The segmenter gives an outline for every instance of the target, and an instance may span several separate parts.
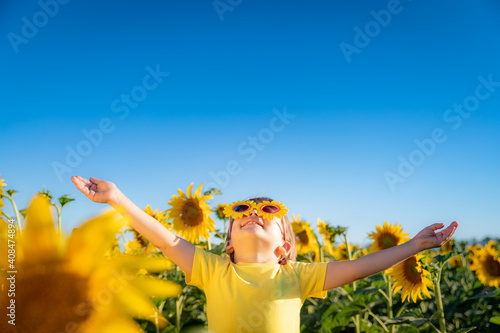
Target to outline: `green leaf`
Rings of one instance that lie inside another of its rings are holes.
[[[466,333],[471,331],[477,328],[478,327],[473,326],[475,327],[464,328],[457,330],[456,333]]]
[[[500,325],[500,316],[497,316],[490,318],[490,322],[497,325]]]
[[[50,201],[51,201],[53,197],[50,193],[50,191],[46,190],[45,191],[45,186],[42,190],[42,192],[38,192],[38,193],[43,195],[47,197],[49,200]]]
[[[385,324],[388,325],[393,325],[397,324],[408,323],[412,324],[416,326],[420,326],[426,323],[427,319],[419,317],[411,316],[399,316],[401,317],[396,317],[386,320]]]
[[[60,201],[61,207],[63,207],[68,203],[75,200],[76,199],[70,198],[68,197],[71,195],[64,195],[58,198],[59,203]]]
[[[429,321],[431,321],[438,320],[438,319],[440,316],[442,312],[443,311],[437,311],[430,317]]]
[[[471,299],[475,299],[493,297],[499,297],[500,295],[500,289],[496,289],[490,292],[476,295],[475,295],[469,298]]]
[[[6,193],[10,196],[12,197],[13,195],[14,194],[18,192],[16,190],[8,189],[10,190],[6,190]]]
[[[27,209],[28,208],[19,210],[19,212],[25,219],[26,217]]]
[[[212,188],[208,190],[204,192],[203,191],[203,195],[209,195],[211,196],[216,195],[220,195],[223,193],[217,188]]]
[[[402,326],[398,328],[397,332],[400,333],[419,333],[419,331],[416,327],[410,326]]]

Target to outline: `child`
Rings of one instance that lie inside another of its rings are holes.
[[[349,283],[387,269],[409,257],[427,249],[441,246],[449,240],[458,226],[456,221],[440,232],[434,232],[444,227],[443,223],[437,223],[425,228],[409,241],[401,245],[367,255],[353,261],[337,261],[326,263],[307,263],[295,262],[295,243],[293,233],[286,215],[287,210],[284,205],[266,198],[236,202],[226,209],[226,214],[231,215],[226,248],[232,259],[225,258],[204,251],[172,233],[128,199],[112,182],[93,178],[87,180],[79,176],[71,178],[76,187],[94,202],[108,203],[119,211],[125,210],[131,218],[131,226],[152,243],[185,272],[187,283],[199,287],[205,291],[207,299],[207,314],[209,331],[225,333],[232,332],[300,332],[300,308],[307,297],[326,297],[326,291]]]

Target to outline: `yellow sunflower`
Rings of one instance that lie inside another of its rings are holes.
[[[433,287],[434,285],[428,277],[431,273],[423,268],[420,260],[425,256],[418,254],[407,259],[391,268],[386,271],[386,275],[391,276],[390,282],[395,282],[392,288],[394,293],[396,293],[400,290],[402,290],[402,295],[401,295],[403,302],[407,299],[408,301],[412,300],[416,303],[418,297],[422,300],[422,292],[426,297],[431,298],[427,287]]]
[[[323,253],[328,254],[333,257],[335,256],[335,250],[333,244],[335,233],[330,226],[319,218],[318,219],[318,224],[317,222],[319,234],[320,233],[322,235],[323,239]]]
[[[228,217],[231,216],[232,216],[233,219],[241,218],[247,213],[245,212],[237,212],[233,211],[233,207],[235,207],[241,205],[248,205],[248,202],[244,200],[240,200],[235,202],[230,205],[226,205],[224,208],[224,215]]]
[[[332,243],[328,241],[324,241],[323,246],[323,253],[328,254],[333,257],[335,257],[335,249]]]
[[[432,255],[433,256],[441,254],[443,255],[447,254],[452,251],[456,249],[455,241],[451,238],[449,241],[442,246],[438,252],[433,252]],[[459,254],[450,258],[449,262],[453,268],[454,267],[462,266],[462,262]]]
[[[15,297],[3,292],[0,297],[0,306],[4,313],[8,307],[15,299],[15,326],[8,323],[6,313],[1,316],[5,319],[0,321],[0,331],[5,332],[89,332],[141,332],[141,328],[131,317],[148,319],[160,327],[166,327],[168,322],[149,299],[151,297],[170,297],[178,295],[181,291],[181,287],[171,282],[151,277],[137,277],[137,272],[141,267],[151,271],[164,271],[172,264],[166,258],[146,258],[139,256],[121,256],[108,260],[105,253],[112,248],[117,233],[124,225],[123,219],[114,211],[108,212],[88,221],[73,231],[70,237],[66,239],[56,232],[54,223],[50,210],[50,204],[46,197],[38,194],[32,201],[27,211],[26,228],[21,235],[18,231],[13,244],[15,248],[15,261],[9,263],[4,258],[0,259],[0,283],[2,291],[13,287],[6,278],[15,275]],[[6,240],[10,240],[5,223],[0,223],[0,247],[7,247]],[[2,249],[2,253],[7,253],[7,249]]]
[[[125,245],[126,253],[135,253],[150,254],[158,251],[155,246],[134,229],[130,227],[126,230],[132,232],[134,236],[134,240],[138,244],[134,244],[130,240],[128,245]],[[163,211],[159,211],[158,207],[154,212],[152,209],[148,204],[145,209],[142,210],[151,216],[164,225],[167,229],[171,229],[169,225],[166,223],[165,212]]]
[[[495,242],[491,240],[489,243],[475,252],[475,258],[471,264],[470,269],[475,271],[477,278],[486,286],[498,288],[500,285],[500,251],[497,250]]]
[[[331,238],[335,237],[335,233],[330,225],[326,223],[319,218],[318,219],[318,224],[317,222],[318,228],[318,232],[322,235],[324,240],[333,243],[333,239]]]
[[[345,243],[341,243],[334,251],[334,258],[339,261],[348,261],[349,259],[347,251],[347,247]],[[360,257],[360,255],[364,255],[366,254],[366,250],[360,248],[359,246],[355,245],[349,244],[349,248],[351,253],[352,259],[356,259]]]
[[[167,211],[167,217],[173,219],[173,228],[183,238],[192,243],[197,243],[201,240],[208,240],[210,231],[215,232],[215,223],[209,215],[212,212],[206,201],[213,198],[209,195],[201,195],[202,183],[198,188],[193,195],[192,192],[193,182],[188,187],[186,196],[179,188],[178,190],[179,196],[174,195],[172,199],[168,204],[173,207]]]
[[[386,249],[395,246],[399,245],[409,240],[406,236],[410,234],[404,234],[402,227],[397,224],[393,226],[385,221],[383,226],[378,225],[376,228],[377,231],[372,233],[368,233],[369,237],[375,241],[369,246],[369,252],[371,253]]]
[[[314,252],[316,254],[315,258],[319,261],[318,244],[317,239],[309,223],[300,220],[300,214],[296,216],[298,217],[292,216],[293,220],[291,224],[293,231],[295,235],[297,250],[297,254],[301,255],[306,254],[310,252]]]
[[[227,219],[227,217],[224,212],[227,205],[228,204],[223,203],[218,205],[217,206],[215,210],[216,214],[219,219],[223,220]]]
[[[467,256],[468,262],[469,260],[469,268],[472,272],[473,271],[475,270],[478,257],[478,253],[480,252],[481,248],[482,247],[478,244],[474,245],[470,245],[466,247],[466,249],[469,253]]]
[[[257,203],[258,211],[262,214],[264,219],[271,220],[275,217],[279,219],[287,215],[288,210],[283,204],[275,201],[271,205],[278,207],[278,211],[277,211],[273,213],[266,213],[260,209],[262,208],[260,207],[271,204],[271,202],[269,201],[264,201],[258,204]]]

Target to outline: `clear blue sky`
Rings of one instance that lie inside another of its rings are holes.
[[[185,190],[190,182],[216,184],[224,192],[210,203],[230,202],[256,195],[271,196],[314,225],[319,217],[335,225],[348,226],[352,242],[368,244],[367,233],[383,222],[400,223],[411,236],[430,223],[460,221],[456,239],[500,237],[500,61],[500,4],[496,1],[260,1],[218,1],[179,1],[70,1],[66,3],[5,0],[0,6],[1,41],[0,46],[1,142],[0,173],[10,188],[18,190],[17,205],[25,208],[33,194],[45,186],[56,196],[71,193],[76,200],[63,210],[63,228],[66,232],[106,207],[89,201],[72,186],[71,175],[94,176],[115,182],[139,207],[165,208],[178,187]]]

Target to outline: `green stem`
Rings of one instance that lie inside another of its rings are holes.
[[[324,262],[325,261],[324,258],[323,246],[322,244],[318,242],[319,246],[319,252],[320,258],[320,262]]]
[[[436,301],[436,305],[439,315],[439,320],[440,332],[442,333],[446,333],[446,324],[444,315],[444,311],[441,292],[440,283],[442,270],[442,266],[439,270],[436,278],[434,290],[435,294]]]
[[[59,236],[61,233],[61,208],[60,208],[56,205],[53,206],[56,208],[57,214],[57,220],[58,232]]]
[[[401,315],[406,308],[408,303],[403,303],[403,304],[396,314],[396,317],[402,316]]]
[[[366,307],[366,308],[368,312],[379,324],[384,330],[386,332],[390,332],[392,329],[394,325],[393,324],[389,330],[386,325],[383,322],[377,315],[373,313],[369,307]]]
[[[180,298],[183,296],[179,296],[176,301],[176,332],[179,333],[180,333],[181,329],[181,313],[182,309]]]
[[[355,327],[356,333],[360,333],[361,332],[361,328],[360,316],[358,313],[353,319]],[[344,237],[346,246],[346,249],[348,256],[349,261],[352,261],[352,255],[350,249],[348,238],[346,233],[344,233]],[[356,290],[356,281],[354,281],[352,282],[353,294]]]
[[[3,216],[7,218],[7,220],[11,220],[11,217],[4,212],[3,211],[1,212]]]
[[[387,294],[388,298],[387,308],[388,318],[393,318],[393,299],[392,286],[392,282],[388,281],[387,284]],[[395,325],[391,325],[390,329],[390,333],[394,333],[396,328]]]
[[[6,196],[10,201],[12,205],[16,216],[18,227],[19,232],[22,232],[21,225],[20,217],[19,212],[15,203],[12,196],[8,195],[9,196]]]

